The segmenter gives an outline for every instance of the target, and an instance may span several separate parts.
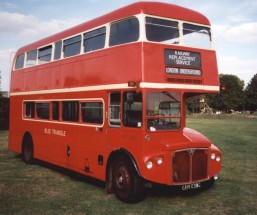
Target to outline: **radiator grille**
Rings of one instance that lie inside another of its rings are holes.
[[[206,149],[189,149],[181,151],[176,151],[173,155],[172,161],[173,183],[176,184],[190,183],[196,181],[200,181],[206,179],[208,176],[208,150]]]

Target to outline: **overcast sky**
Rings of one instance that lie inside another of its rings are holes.
[[[13,58],[15,51],[20,47],[73,26],[94,18],[129,4],[136,2],[136,0],[42,0],[0,0],[0,69],[2,72],[2,90],[9,91],[10,63]],[[257,0],[163,0],[159,1],[175,4],[195,10],[207,16],[212,24],[212,27],[217,54],[219,73],[236,75],[245,82],[245,86],[257,72]]]

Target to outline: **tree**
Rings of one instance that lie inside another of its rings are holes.
[[[242,111],[244,109],[245,105],[245,98],[243,88],[244,90],[244,81],[239,79],[237,76],[233,75],[221,74],[219,77],[220,81],[220,85],[224,87],[225,89],[220,91],[220,94],[216,95],[209,95],[207,96],[209,103],[210,106],[215,109],[224,111],[228,113],[232,110],[238,111]]]
[[[247,110],[254,111],[256,111],[257,109],[257,74],[255,74],[253,78],[252,78],[250,82],[247,86],[245,90],[246,102],[246,106]]]
[[[186,102],[188,110],[193,113],[199,113],[200,111],[200,95],[196,95],[192,96],[188,98],[187,98]]]
[[[8,130],[9,126],[9,103],[10,99],[3,96],[3,93],[1,89],[2,78],[1,75],[1,69],[0,71],[0,130]]]

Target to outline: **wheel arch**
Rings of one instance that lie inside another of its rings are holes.
[[[31,139],[31,140],[33,144],[33,139],[31,133],[28,131],[26,131],[23,136],[22,140],[22,144],[21,142],[23,148],[23,144],[24,144],[26,139]],[[34,143],[33,146],[34,148]]]
[[[30,132],[26,131],[23,136],[22,140],[21,149],[22,158],[24,162],[28,164],[32,164],[34,159],[34,151],[35,149],[33,140],[32,136]],[[31,149],[29,151],[31,150],[31,154],[28,158],[28,149]],[[28,147],[29,145],[29,148]]]
[[[106,170],[106,174],[105,178],[106,184],[106,192],[109,193],[113,193],[112,181],[112,177],[113,165],[115,161],[119,156],[123,156],[127,158],[130,162],[134,168],[139,177],[141,176],[138,166],[135,159],[131,153],[127,150],[123,148],[121,148],[112,152],[109,157],[107,161]]]

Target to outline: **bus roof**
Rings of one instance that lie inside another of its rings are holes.
[[[138,2],[121,8],[107,14],[91,20],[61,32],[45,38],[38,41],[25,46],[19,49],[16,54],[18,54],[32,50],[60,40],[67,37],[78,34],[101,25],[141,13],[174,19],[175,19],[197,23],[205,25],[210,25],[209,20],[203,15],[195,11],[179,6],[172,4],[163,3],[157,2]]]

